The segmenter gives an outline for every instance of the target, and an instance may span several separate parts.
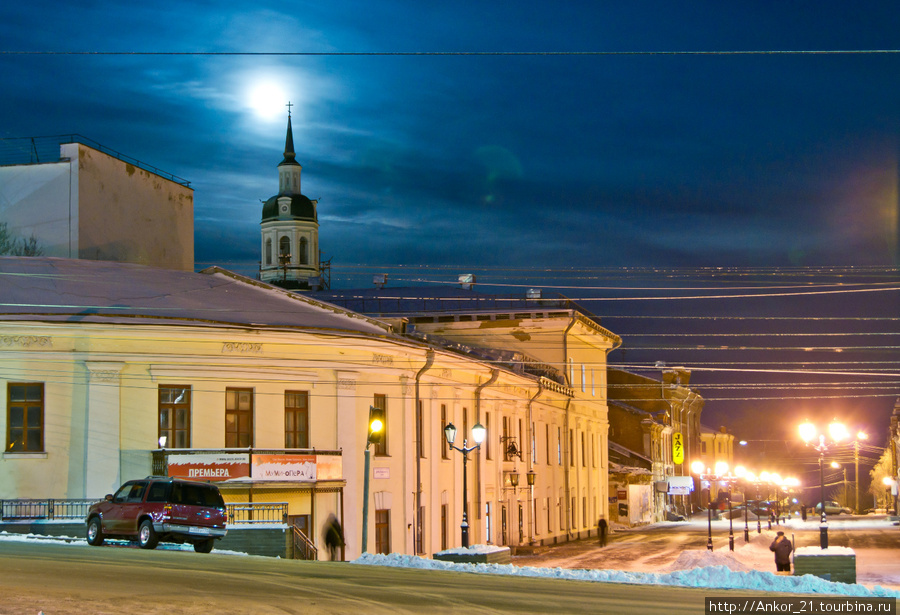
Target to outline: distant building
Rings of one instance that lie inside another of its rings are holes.
[[[704,404],[703,398],[689,386],[690,372],[682,368],[664,368],[661,380],[619,369],[610,368],[608,373],[610,416],[610,442],[638,456],[636,466],[649,469],[652,483],[652,516],[654,521],[664,520],[668,513],[687,515],[701,502],[695,489],[690,494],[684,493],[685,485],[696,486],[690,467],[693,461],[701,457],[700,417]],[[673,454],[676,433],[683,440],[683,461],[677,464]],[[620,464],[628,463],[626,458],[620,460]],[[648,460],[641,464],[640,459]]]
[[[73,136],[72,140],[58,144],[59,155],[38,163],[33,153],[28,163],[0,165],[0,222],[5,222],[13,233],[22,238],[34,237],[44,256],[134,263],[185,271],[194,271],[194,251],[193,191],[188,182],[133,160],[81,137]],[[13,140],[4,140],[0,145],[8,147]],[[4,156],[3,161],[17,158]]]
[[[283,160],[278,164],[279,192],[265,201],[262,207],[260,280],[288,289],[308,289],[322,286],[319,258],[317,203],[301,193],[301,177],[302,167],[296,160],[292,131],[290,114],[288,119]]]
[[[596,534],[598,518],[609,517],[607,371],[607,354],[621,344],[621,338],[599,324],[599,320],[565,297],[545,297],[538,291],[514,296],[485,294],[471,290],[472,278],[463,275],[461,288],[381,288],[311,293],[313,297],[392,323],[396,330],[405,330],[408,336],[434,344],[446,345],[488,360],[497,368],[503,367],[525,375],[539,376],[542,384],[534,393],[534,402],[484,404],[475,412],[490,418],[494,432],[492,446],[501,445],[504,472],[511,475],[534,473],[534,491],[504,488],[490,492],[485,503],[501,510],[500,537],[509,545],[544,544]],[[485,392],[498,386],[489,379]]]

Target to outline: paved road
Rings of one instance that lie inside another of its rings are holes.
[[[0,542],[0,614],[123,614],[288,614],[351,613],[362,615],[389,613],[555,613],[616,613],[624,615],[654,613],[703,613],[703,597],[736,594],[722,590],[697,590],[667,587],[635,586],[533,578],[522,578],[361,566],[344,563],[320,563],[163,550],[147,551],[125,546],[91,547]],[[613,533],[609,547],[599,550],[593,540],[560,545],[536,559],[544,565],[578,568],[634,569],[634,565],[664,567],[684,549],[705,549],[706,533],[702,527],[675,527]],[[884,574],[900,575],[896,548],[900,550],[900,529],[889,526],[883,530],[831,529],[831,544],[849,546],[863,553],[878,553],[890,568]],[[798,545],[815,544],[819,536],[815,530],[797,530]],[[727,533],[716,538],[717,549],[727,548]],[[527,558],[515,558],[518,565],[536,565]],[[735,538],[742,541],[743,525]]]
[[[555,546],[544,552],[531,556],[518,556],[514,558],[514,564],[525,566],[623,570],[634,571],[664,568],[673,563],[684,550],[705,550],[708,536],[706,523],[680,525],[674,524],[650,528],[621,531],[610,534],[608,545],[600,549],[596,539],[574,541]],[[893,577],[892,586],[900,576],[900,528],[891,524],[886,518],[842,516],[830,518],[829,545],[852,547],[857,553],[859,582],[881,584],[885,578]],[[763,532],[772,537],[772,532],[782,528],[794,539],[797,547],[819,545],[819,534],[817,522],[812,520],[804,524],[797,524],[788,528],[773,525],[771,533],[765,520],[761,525]],[[728,549],[728,521],[716,521],[713,530],[714,551],[720,552]],[[736,547],[743,545],[744,523],[742,519],[732,524]],[[750,538],[757,536],[755,520],[750,522]]]
[[[664,612],[669,614],[703,613],[703,599],[710,591],[660,587],[640,587],[547,579],[536,579],[361,566],[344,563],[319,563],[174,551],[145,551],[128,547],[82,547],[12,543],[0,543],[0,613],[7,614],[132,614],[287,614],[352,613],[363,615],[390,613],[473,613],[617,613],[625,615]]]

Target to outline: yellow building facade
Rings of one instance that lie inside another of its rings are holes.
[[[0,412],[6,447],[0,460],[0,499],[101,498],[126,480],[158,473],[217,482],[227,502],[287,502],[288,524],[302,527],[314,543],[322,545],[326,521],[332,514],[343,523],[348,560],[362,553],[364,455],[370,406],[384,407],[387,426],[384,444],[372,447],[367,551],[426,555],[459,545],[463,504],[463,457],[444,443],[443,427],[452,422],[459,430],[458,447],[477,422],[488,428],[484,445],[469,454],[467,466],[470,542],[517,546],[558,542],[590,533],[607,498],[606,421],[601,396],[589,403],[586,390],[517,368],[514,362],[496,362],[395,332],[391,325],[215,268],[198,274],[116,263],[64,259],[0,257],[0,292],[6,303],[0,314],[0,377],[4,382]]]

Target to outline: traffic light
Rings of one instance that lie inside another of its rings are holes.
[[[368,442],[373,443],[380,444],[384,442],[385,421],[385,410],[371,405],[369,410],[368,431]]]

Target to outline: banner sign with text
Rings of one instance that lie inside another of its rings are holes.
[[[198,480],[217,481],[223,481],[238,478],[246,478],[250,476],[250,467],[249,454],[245,453],[176,454],[169,453],[166,458],[169,477]]]
[[[683,435],[679,432],[677,432],[672,435],[673,440],[673,463],[677,465],[684,463],[684,446]]]

